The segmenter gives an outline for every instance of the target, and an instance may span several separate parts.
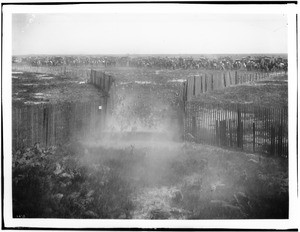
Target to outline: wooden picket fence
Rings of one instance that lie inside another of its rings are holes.
[[[111,91],[113,86],[114,86],[115,81],[113,77],[111,75],[107,74],[103,71],[97,70],[93,70],[92,68],[90,75],[90,83],[94,84],[97,87],[102,91],[107,94]]]
[[[111,115],[112,111],[113,111],[115,95],[116,95],[116,91],[115,78],[112,76],[108,74],[103,71],[97,70],[93,70],[93,68],[90,72],[90,77],[89,82],[98,88],[103,94],[103,98],[105,98],[107,103],[107,114],[110,115]]]
[[[283,75],[285,72],[258,72],[236,71],[203,71],[197,75],[187,78],[187,81],[183,83],[183,93],[184,101],[188,101],[196,97],[200,94],[213,91],[218,89],[222,89],[231,86],[242,84],[253,81],[264,79],[272,76]]]
[[[284,157],[288,157],[288,108],[266,108],[262,107],[236,104],[227,105],[207,104],[193,101],[191,102],[186,102],[185,109],[184,131],[185,139],[200,143],[204,143],[217,146],[228,147],[256,153],[262,153]]]
[[[71,140],[90,135],[94,133],[98,133],[104,128],[106,117],[106,100],[103,98],[96,102],[85,102],[54,104],[45,104],[14,106],[12,108],[12,128],[13,148],[17,149],[34,145],[35,143],[39,143],[44,146],[48,146],[61,144]]]
[[[12,110],[13,149],[18,149],[22,147],[32,146],[36,143],[40,143],[43,146],[57,145],[75,139],[79,139],[86,136],[91,136],[92,134],[99,135],[104,128],[105,128],[106,120],[111,111],[113,106],[114,86],[114,78],[100,71],[89,70],[89,79],[92,85],[93,83],[103,93],[103,97],[97,101],[91,102],[69,102],[57,104],[13,105]]]

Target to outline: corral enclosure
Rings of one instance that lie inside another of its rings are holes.
[[[82,130],[84,137],[91,133],[91,129],[100,128],[99,131],[103,130],[111,132],[145,132],[160,133],[177,140],[184,139],[191,141],[247,150],[253,152],[281,155],[287,157],[288,150],[287,125],[287,107],[275,108],[231,104],[220,107],[220,104],[205,104],[197,103],[197,97],[201,98],[201,94],[213,92],[222,89],[247,83],[258,82],[267,78],[285,75],[279,72],[273,73],[244,72],[234,71],[223,72],[221,71],[199,72],[183,79],[159,78],[152,74],[151,78],[140,77],[133,82],[132,77],[121,76],[128,70],[118,70],[98,71],[91,69],[87,81],[101,90],[103,97],[88,103],[72,103],[51,106],[43,105],[28,105],[22,109],[18,106],[13,107],[14,122],[13,135],[13,140],[17,147],[24,145],[32,145],[37,142],[47,145],[54,145],[63,138],[67,141]],[[155,98],[155,92],[163,89],[165,93],[164,97]],[[106,118],[108,113],[111,117],[107,120],[98,118]],[[57,74],[56,68],[54,70],[52,74]],[[160,75],[160,71],[155,71],[156,74]],[[67,70],[62,66],[60,70]],[[16,67],[20,71],[20,66]],[[29,70],[28,66],[25,70]]]
[[[15,176],[17,180],[14,184],[16,204],[14,210],[14,216],[71,218],[166,219],[205,219],[288,218],[288,200],[287,151],[288,142],[287,131],[287,108],[272,109],[250,105],[203,103],[208,95],[214,96],[215,91],[229,91],[270,78],[266,72],[259,79],[259,73],[244,73],[215,71],[215,79],[211,77],[214,71],[209,71],[210,77],[201,81],[204,71],[194,70],[166,70],[162,69],[98,67],[87,72],[88,76],[82,79],[78,76],[80,81],[90,82],[81,85],[95,85],[100,91],[99,101],[70,102],[57,104],[17,105],[13,112],[14,138],[18,138],[16,148]],[[39,200],[48,204],[45,208],[37,206],[36,213],[27,208],[20,199],[31,201],[30,195],[22,196],[22,181],[27,181],[26,177],[19,177],[17,173],[25,167],[27,162],[32,162],[37,166],[49,165],[51,176],[41,170],[38,175],[46,180],[49,175],[53,185],[45,186]],[[23,152],[22,148],[35,144],[39,141],[42,146],[53,145],[58,148],[43,149],[34,146]],[[69,143],[74,134],[77,143]],[[58,93],[69,93],[66,88]],[[272,156],[260,156],[263,152]]]

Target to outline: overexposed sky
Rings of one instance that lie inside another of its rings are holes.
[[[49,14],[45,13],[41,14],[12,14],[12,49],[13,55],[37,54],[189,54],[254,53],[287,53],[287,16],[282,14],[211,14],[195,13],[191,14],[185,13],[129,13],[124,12],[120,13],[99,13],[81,14],[75,13]]]

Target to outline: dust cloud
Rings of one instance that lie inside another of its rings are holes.
[[[164,97],[164,93],[160,91],[164,86],[158,86],[155,81],[147,83],[134,81],[130,82],[117,82],[116,91],[114,92],[113,101],[110,101],[112,105],[107,106],[108,110],[106,116],[104,129],[100,130],[98,134],[85,139],[85,143],[108,147],[140,146],[155,147],[169,147],[178,146],[181,131],[179,130],[182,126],[178,116],[178,109],[175,109]]]

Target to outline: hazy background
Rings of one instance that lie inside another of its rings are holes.
[[[238,53],[287,53],[287,16],[282,14],[190,14],[184,13],[172,14],[150,13],[146,14],[132,13],[71,14],[47,14],[13,14],[12,23],[12,55],[41,54],[173,54]]]

